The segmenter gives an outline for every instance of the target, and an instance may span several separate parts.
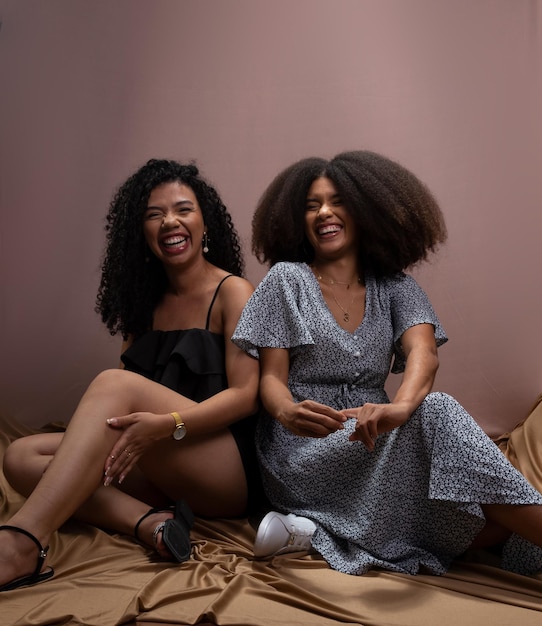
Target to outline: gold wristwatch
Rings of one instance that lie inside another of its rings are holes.
[[[172,436],[175,440],[182,440],[186,435],[186,427],[179,413],[177,412],[171,412],[170,415],[174,418],[175,422],[175,429]]]

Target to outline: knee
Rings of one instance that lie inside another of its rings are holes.
[[[29,456],[32,452],[31,447],[31,442],[29,438],[23,437],[12,442],[8,447],[5,452],[3,460],[3,471],[6,478],[10,485],[13,487],[17,484],[17,479],[24,471],[25,460],[29,458]]]
[[[457,401],[451,396],[443,392],[430,392],[423,401],[421,406],[426,409],[430,409],[438,412],[443,411],[453,405],[458,405]]]
[[[121,369],[108,369],[99,373],[90,384],[89,390],[94,390],[118,392],[122,390],[127,389],[134,384],[134,380],[137,374]]]
[[[448,394],[441,392],[432,392],[426,396],[419,409],[422,416],[427,418],[434,422],[441,420],[445,420],[448,424],[452,421],[459,423],[459,422],[472,421],[473,419],[462,405],[454,398]]]

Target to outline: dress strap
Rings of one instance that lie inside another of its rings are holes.
[[[208,310],[205,328],[205,330],[209,330],[209,325],[212,308],[213,306],[221,286],[226,279],[234,275],[232,274],[228,274],[218,283]]]

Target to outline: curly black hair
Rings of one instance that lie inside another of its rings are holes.
[[[96,301],[96,310],[112,335],[121,332],[124,340],[130,335],[139,336],[151,328],[153,312],[169,284],[162,264],[149,250],[143,234],[142,221],[151,191],[160,184],[177,181],[190,187],[196,196],[203,215],[209,242],[206,258],[209,262],[237,276],[244,276],[244,265],[239,238],[229,213],[215,189],[200,176],[198,169],[194,164],[182,164],[172,160],[151,159],[121,185],[112,199],[106,219],[106,248],[101,270],[101,280]]]
[[[314,252],[305,233],[304,221],[307,193],[314,180],[324,175],[334,183],[346,209],[355,221],[359,240],[359,270],[371,270],[377,277],[391,276],[426,259],[447,237],[446,225],[438,203],[425,185],[413,174],[397,162],[370,151],[350,151],[341,153],[330,160],[314,157],[303,159],[283,170],[271,183],[261,197],[252,220],[252,249],[259,261],[271,265],[281,261],[313,262]]]

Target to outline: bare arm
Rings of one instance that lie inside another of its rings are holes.
[[[288,388],[289,354],[287,349],[277,348],[265,348],[260,350],[261,371],[260,390],[262,401],[267,411],[284,426],[297,435],[311,437],[324,437],[331,433],[344,428],[343,423],[346,419],[344,415],[328,406],[307,399],[296,404]]]
[[[179,395],[179,402],[170,410],[179,412],[187,428],[187,436],[196,436],[221,430],[236,421],[255,413],[257,409],[259,366],[257,359],[251,357],[230,341],[243,308],[253,291],[252,285],[244,279],[235,277],[224,282],[215,306],[220,306],[225,344],[225,362],[228,388],[199,403]],[[154,416],[153,427],[156,439],[170,436],[176,426],[173,417],[168,413]],[[125,427],[132,421],[122,417],[120,425]],[[124,349],[131,343],[130,339],[122,345]]]
[[[235,345],[231,339],[242,311],[253,291],[253,286],[247,281],[238,277],[226,280],[219,293],[223,324],[223,331],[225,342],[225,357],[228,388],[199,404],[194,404],[182,413],[188,432],[193,429],[194,435],[219,430],[240,419],[256,413],[258,406],[259,362]]]
[[[180,395],[177,401],[167,407],[167,411],[177,411],[186,425],[187,438],[205,435],[222,430],[232,423],[255,413],[258,407],[258,393],[259,365],[258,360],[250,356],[233,344],[230,340],[242,310],[253,290],[249,282],[237,277],[226,280],[219,293],[225,343],[225,356],[228,387],[215,395],[199,403]],[[129,472],[143,452],[154,441],[170,437],[175,429],[175,421],[170,413],[159,413],[153,412],[152,406],[141,406],[138,412],[122,416],[114,416],[107,420],[110,427],[124,430],[105,462],[105,471],[110,478],[121,473],[121,479]],[[121,453],[126,448],[132,451],[128,461]],[[120,455],[122,462],[117,459]]]
[[[379,433],[387,432],[405,423],[431,390],[433,385],[438,366],[438,359],[436,342],[434,336],[434,327],[430,324],[420,324],[407,329],[400,340],[406,357],[406,366],[401,384],[390,404],[376,404],[368,403],[361,407],[350,409],[343,411],[346,416],[356,418],[357,422],[355,430],[349,439],[362,441],[369,450],[374,449],[374,441]]]
[[[393,404],[402,404],[410,416],[432,389],[435,377],[439,366],[438,359],[437,347],[434,335],[434,327],[430,324],[419,324],[408,329],[401,338],[401,342],[406,358],[406,365],[401,384],[393,400]]]

